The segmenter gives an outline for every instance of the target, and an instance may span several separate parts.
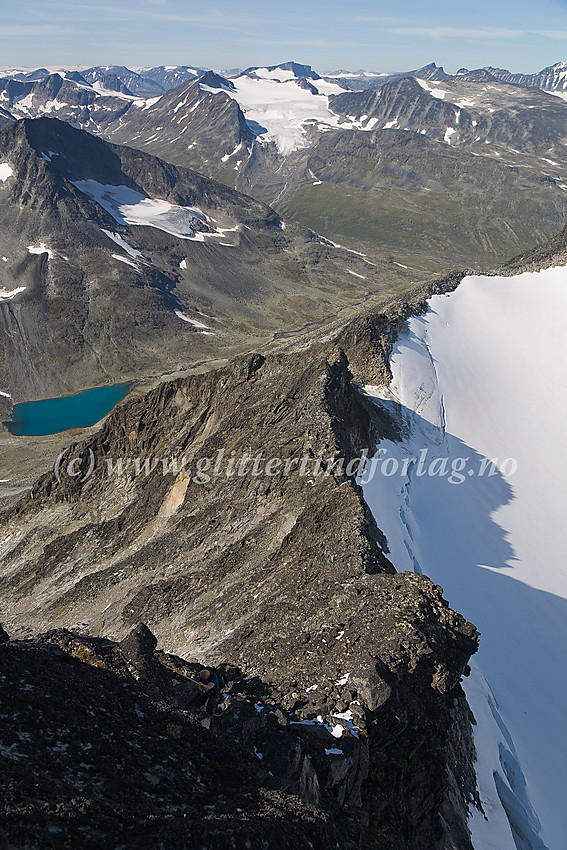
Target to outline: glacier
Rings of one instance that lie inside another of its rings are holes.
[[[567,811],[564,805],[567,772],[565,648],[567,644],[567,571],[563,528],[567,491],[564,453],[567,409],[567,353],[564,340],[567,309],[567,267],[556,267],[509,276],[467,276],[451,294],[430,297],[426,314],[408,319],[397,340],[390,361],[393,379],[388,387],[366,387],[364,393],[377,404],[388,407],[401,426],[401,442],[382,441],[360,480],[367,501],[388,542],[389,555],[397,570],[421,571],[443,586],[448,602],[476,625],[481,634],[480,648],[463,686],[476,719],[477,777],[484,813],[473,811],[469,822],[476,850],[563,850],[567,833]]]

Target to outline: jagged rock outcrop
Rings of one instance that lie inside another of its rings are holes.
[[[212,735],[191,702],[196,693],[195,679],[201,665],[155,650],[156,639],[142,623],[121,643],[54,629],[34,639],[0,642],[0,676],[3,710],[0,720],[0,745],[4,758],[2,824],[6,846],[73,847],[115,848],[117,839],[126,835],[129,847],[184,847],[197,841],[202,848],[248,848],[260,829],[265,848],[305,847],[354,849],[359,847],[468,848],[466,824],[454,817],[466,794],[473,801],[474,789],[450,772],[439,746],[459,762],[475,753],[470,741],[459,740],[457,726],[466,730],[471,718],[455,716],[467,706],[453,682],[423,674],[415,654],[410,702],[402,691],[409,672],[380,670],[391,681],[378,698],[383,710],[368,711],[361,693],[350,711],[313,716],[303,705],[285,709],[273,684],[232,667],[219,669],[223,682],[221,709]],[[474,630],[449,611],[438,590],[432,588],[431,600],[448,612],[443,626],[461,663],[474,646]],[[412,600],[399,576],[390,613],[411,615]],[[424,725],[420,700],[431,700],[438,703],[434,725]],[[427,771],[414,753],[421,749],[429,758]],[[444,797],[448,797],[443,814],[437,811]],[[390,644],[388,657],[392,662],[397,652]],[[422,659],[427,660],[426,641],[422,641]],[[410,740],[414,755],[408,764]],[[413,640],[406,631],[405,647]]]
[[[511,84],[530,87],[537,87],[549,91],[565,91],[567,87],[566,80],[567,63],[563,62],[559,62],[547,67],[536,73],[531,74],[513,73],[506,69],[502,69],[489,66],[486,70],[495,78]]]
[[[80,76],[78,80],[72,75],[67,76],[57,73],[46,75],[30,79],[19,80],[8,78],[0,78],[0,91],[4,105],[17,119],[39,117],[51,112],[59,118],[79,127],[100,133],[107,122],[117,119],[129,109],[133,98],[117,79],[109,79],[109,86],[117,86],[115,95],[103,96],[93,88],[88,86]],[[127,93],[124,98],[123,90]]]
[[[109,124],[104,130],[112,141],[136,146],[175,164],[191,167],[195,165],[201,174],[223,179],[233,185],[238,172],[234,168],[237,161],[245,161],[250,155],[250,149],[255,138],[238,103],[227,92],[234,90],[234,83],[210,71],[198,78],[176,87],[142,109],[133,107],[118,120]]]
[[[6,847],[66,848],[83,847],[112,850],[118,846],[180,848],[196,846],[210,850],[255,847],[259,836],[268,848],[354,847],[340,840],[332,807],[318,809],[283,787],[288,776],[283,763],[262,762],[236,728],[220,729],[214,736],[205,730],[194,713],[185,709],[187,698],[183,675],[171,673],[154,655],[148,659],[179,695],[157,700],[128,672],[128,661],[118,643],[53,630],[35,640],[0,643],[0,687],[3,693],[0,727],[2,806],[0,841]],[[273,725],[276,754],[293,753],[293,735]],[[233,699],[257,714],[244,682],[243,694]],[[278,771],[277,777],[270,776],[268,765]],[[185,667],[186,675],[193,675],[195,668]],[[159,682],[147,683],[157,690]]]

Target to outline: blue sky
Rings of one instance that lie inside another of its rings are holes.
[[[135,66],[186,64],[219,69],[276,63],[291,59],[313,65],[318,70],[365,68],[382,72],[414,68],[433,60],[453,72],[463,66],[473,68],[490,64],[528,73],[567,58],[567,0],[540,0],[536,3],[519,0],[477,0],[467,9],[456,0],[387,2],[316,0],[288,0],[274,3],[264,0],[207,0],[206,4],[176,0],[101,0],[100,4],[91,0],[22,0],[19,4],[0,0],[0,66],[18,66],[120,64]]]

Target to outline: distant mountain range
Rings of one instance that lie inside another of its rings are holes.
[[[68,78],[75,75],[75,79],[87,81],[93,83],[98,81],[107,83],[104,88],[112,88],[108,83],[118,84],[128,90],[127,93],[142,97],[151,97],[164,92],[190,79],[194,79],[203,73],[203,69],[191,68],[187,66],[159,66],[145,70],[134,71],[124,66],[95,66],[80,72],[63,70],[56,72]],[[50,76],[51,72],[44,67],[33,71],[16,71],[5,74],[9,78],[23,82],[34,82]]]
[[[349,89],[336,77],[318,75],[310,66],[290,62],[266,67],[251,67],[230,77],[188,66],[160,67],[141,73],[116,65],[53,74],[44,69],[0,79],[0,155],[5,177],[0,183],[0,207],[3,224],[2,273],[5,388],[34,396],[82,387],[89,372],[98,381],[136,373],[160,373],[166,361],[177,369],[187,362],[238,350],[245,340],[259,340],[321,318],[370,291],[395,287],[461,266],[487,268],[554,235],[567,218],[567,102],[536,87],[498,79],[494,68],[448,74],[435,65],[388,78],[353,73]],[[111,321],[106,308],[119,289],[127,311]],[[541,73],[541,84],[559,86],[563,78],[560,64]],[[371,263],[339,248],[338,244],[370,256]],[[30,343],[23,346],[13,323],[24,329]],[[118,212],[123,207],[137,208],[133,221]],[[127,353],[118,340],[135,339]],[[355,91],[352,82],[364,77],[364,85]]]
[[[284,222],[272,208],[187,169],[179,168],[134,149],[113,145],[53,118],[16,121],[0,133],[0,358],[3,365],[0,390],[16,399],[49,397],[116,379],[174,371],[199,360],[217,358],[272,338],[273,334],[319,320],[385,284],[385,270],[392,284],[404,282],[402,269],[370,264],[360,256],[337,247],[295,222]]]
[[[446,82],[458,78],[475,82],[492,82],[496,80],[527,87],[536,87],[551,92],[567,92],[567,62],[559,62],[543,69],[539,72],[531,74],[512,73],[508,70],[487,66],[483,68],[472,70],[464,68],[459,69],[455,75],[448,74],[442,67],[432,63],[415,70],[390,73],[382,73],[363,70],[352,72],[341,70],[325,74],[324,76],[338,81],[345,88],[356,90],[371,88],[403,77],[412,76],[421,78]]]
[[[109,140],[139,148],[181,167],[188,167],[266,202],[336,241],[347,241],[353,247],[392,253],[403,266],[415,265],[430,272],[443,272],[455,264],[492,264],[551,236],[564,221],[567,186],[567,114],[563,88],[567,83],[566,63],[559,63],[535,75],[510,75],[493,67],[449,74],[433,63],[412,71],[395,74],[360,72],[319,75],[310,65],[289,62],[265,67],[254,66],[226,75],[189,66],[164,66],[136,72],[124,66],[97,66],[83,71],[14,73],[0,80],[0,127],[18,118],[51,115]],[[439,180],[450,160],[455,174],[475,175],[471,179]],[[376,158],[377,131],[384,135],[386,159]],[[328,157],[341,150],[341,169]],[[506,224],[497,206],[502,202],[507,207]]]

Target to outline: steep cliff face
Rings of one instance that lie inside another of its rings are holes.
[[[415,573],[395,574],[384,537],[369,512],[354,476],[364,449],[371,453],[379,437],[398,433],[387,413],[369,407],[353,385],[346,358],[335,346],[314,344],[306,353],[241,358],[224,369],[163,384],[143,398],[118,407],[95,438],[71,448],[54,473],[43,477],[24,500],[2,518],[2,618],[9,632],[21,637],[52,626],[78,628],[121,639],[140,619],[148,623],[165,649],[192,660],[237,665],[247,677],[262,682],[266,713],[280,707],[284,723],[299,734],[318,729],[327,750],[346,761],[329,773],[327,760],[315,770],[318,786],[355,810],[354,821],[361,846],[413,848],[468,848],[467,809],[475,794],[470,718],[459,683],[477,643],[476,629],[448,607],[440,588]],[[318,804],[314,781],[304,774],[300,790],[310,804]],[[171,460],[186,457],[185,469],[172,469]],[[266,744],[261,729],[255,732],[258,750]]]

